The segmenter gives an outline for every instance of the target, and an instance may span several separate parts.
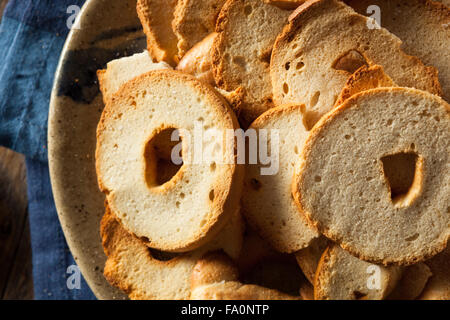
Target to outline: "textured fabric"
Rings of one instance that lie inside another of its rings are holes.
[[[78,277],[76,265],[69,251],[57,216],[50,185],[47,160],[47,129],[48,109],[54,74],[65,39],[69,31],[67,21],[73,12],[66,13],[69,6],[74,5],[81,6],[85,0],[10,0],[5,10],[0,27],[0,144],[26,155],[28,184],[29,210],[32,245],[32,256],[35,299],[91,299],[95,298],[82,277]]]
[[[47,130],[48,108],[53,80],[60,53],[69,30],[67,26],[67,22],[72,13],[67,13],[67,8],[72,5],[82,6],[83,0],[10,0],[5,10],[0,28],[0,144],[23,154],[30,158],[43,161],[47,161]]]
[[[30,227],[32,247],[33,276],[34,284],[35,299],[95,299],[82,276],[78,272],[73,258],[67,246],[57,215],[51,190],[50,183],[48,164],[34,160],[27,159],[26,163],[27,171]]]

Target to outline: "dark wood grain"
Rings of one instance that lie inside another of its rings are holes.
[[[30,232],[28,220],[26,217],[25,221],[24,228],[19,245],[13,263],[6,287],[3,294],[3,299],[10,300],[10,299],[19,300],[32,300],[34,295],[33,288],[32,268],[31,257]]]
[[[31,299],[33,296],[33,291],[31,269],[31,261],[30,236],[28,222],[26,175],[25,162],[23,156],[5,148],[0,147],[0,262],[0,297],[3,299]]]
[[[5,7],[9,0],[0,0],[0,19],[1,21],[1,16],[3,12]]]

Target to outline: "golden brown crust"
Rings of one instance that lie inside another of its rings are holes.
[[[289,10],[293,10],[295,9],[306,1],[307,0],[264,0],[262,1],[266,1],[266,2],[277,6],[281,8],[282,9]]]
[[[178,254],[163,252],[150,251],[146,244],[135,236],[126,231],[111,211],[107,203],[105,202],[106,211],[101,221],[100,234],[101,232],[102,243],[107,259],[104,270],[104,275],[110,284],[117,287],[129,295],[130,299],[189,299],[190,293],[190,276],[198,260],[207,252],[223,249],[228,252],[227,247],[240,245],[240,241],[230,240],[230,235],[241,237],[235,228],[240,229],[234,222],[230,222],[221,232],[218,238],[199,249],[188,253]],[[231,261],[227,256],[222,255],[224,261]]]
[[[215,82],[212,70],[211,49],[214,39],[218,35],[213,32],[206,37],[201,41],[191,48],[183,57],[180,61],[176,69],[177,70],[190,74],[194,76],[198,79],[215,87]]]
[[[322,299],[325,295],[321,288],[324,287],[320,284],[322,279],[320,273],[321,270],[324,270],[324,266],[326,266],[327,265],[330,258],[331,253],[330,252],[330,247],[327,247],[323,253],[319,261],[314,278],[313,286],[314,288],[314,300],[322,300]]]
[[[304,183],[302,175],[296,174],[293,180],[292,189],[293,196],[299,209],[309,221],[311,225],[328,238],[340,245],[344,249],[360,259],[366,261],[370,261],[376,264],[385,265],[389,265],[393,264],[400,265],[411,265],[431,258],[441,252],[445,249],[450,236],[442,240],[440,244],[433,249],[426,253],[409,259],[391,257],[385,259],[365,254],[353,246],[346,243],[342,237],[330,231],[330,229],[324,226],[318,221],[312,219],[311,214],[303,205],[303,195],[299,191],[302,187]],[[321,118],[311,131],[301,155],[301,159],[308,159],[310,153],[315,142],[320,139],[322,130],[325,130],[332,120],[337,116],[341,114],[346,110],[355,106],[355,102],[362,96],[368,96],[375,95],[380,92],[411,92],[418,95],[425,96],[432,99],[439,99],[449,113],[450,111],[450,104],[436,96],[424,91],[410,88],[402,88],[381,88],[373,89],[353,95],[342,104],[329,112]],[[302,161],[297,172],[302,172],[306,165],[306,161]]]
[[[236,89],[230,85],[227,85],[223,76],[222,77],[223,63],[220,51],[223,50],[224,37],[223,32],[225,30],[225,26],[230,22],[228,16],[232,7],[237,0],[228,0],[223,6],[221,10],[217,19],[215,33],[216,31],[217,35],[214,41],[211,53],[213,66],[213,74],[217,85],[225,90],[230,91]],[[234,83],[234,85],[238,85],[238,83]]]
[[[399,86],[413,87],[439,95],[443,92],[439,83],[437,70],[433,67],[426,66],[416,57],[408,55],[401,48],[401,40],[384,29],[367,29],[367,18],[354,12],[351,8],[336,0],[315,0],[308,1],[295,10],[291,16],[289,22],[277,38],[275,42],[271,58],[270,69],[273,91],[273,98],[276,105],[296,103],[305,103],[307,107],[306,112],[311,115],[312,125],[332,108],[349,75],[363,64],[353,64],[351,69],[345,69],[335,68],[335,64],[350,53],[356,53],[362,61],[370,66],[377,64],[382,64],[386,72]],[[337,46],[336,50],[331,48]]]
[[[103,96],[103,101],[105,105],[107,101],[105,92],[106,93],[107,93],[105,81],[107,80],[105,79],[106,73],[106,69],[100,69],[102,70],[97,70],[97,76],[99,84],[100,91],[102,92]]]
[[[171,24],[174,16],[174,11],[178,0],[138,0],[136,9],[139,18],[142,24],[144,32],[147,37],[147,48],[151,57],[157,62],[164,61],[175,67],[179,60],[177,44],[177,39],[174,33],[173,33]]]
[[[233,264],[230,258],[220,252],[216,252],[207,255],[197,262],[192,274],[191,279],[191,286],[195,287],[205,285],[216,283],[219,278],[221,282],[222,281],[234,281],[238,280],[239,274],[238,270]]]
[[[302,114],[304,111],[305,107],[302,103],[302,105],[291,104],[293,105],[283,105],[275,107],[272,108],[261,115],[251,124],[250,128],[254,128],[263,127],[265,123],[271,119],[271,118],[279,116],[285,113],[289,113],[295,110],[299,110]]]
[[[346,84],[336,102],[334,107],[338,106],[353,95],[357,93],[376,88],[381,87],[395,87],[397,86],[389,76],[385,74],[382,66],[375,65],[370,67],[367,66],[363,66],[353,73],[348,79]]]
[[[217,283],[194,289],[191,299],[198,300],[301,300],[300,297],[293,296],[268,288],[250,284],[245,284],[235,281],[227,281],[229,282]]]
[[[282,45],[290,42],[296,34],[298,29],[301,28],[305,20],[314,15],[315,8],[319,8],[330,0],[309,0],[300,6],[290,15],[288,24],[278,38],[274,47]],[[418,84],[417,88],[441,96],[442,94],[442,90],[438,76],[438,70],[431,66],[424,66],[421,60],[414,56],[408,55],[403,52],[402,53],[411,61],[417,65],[420,65],[424,67],[424,74],[427,75],[423,84]],[[359,18],[353,17],[354,20],[359,19],[366,19],[362,16],[357,17]]]
[[[374,265],[356,258],[345,251],[335,244],[331,244],[324,252],[319,262],[314,280],[314,300],[330,300],[339,299],[350,300],[385,299],[396,285],[401,277],[402,271],[400,267],[394,267],[384,268],[378,265],[379,275],[379,288],[370,288],[368,285],[369,278],[372,274],[367,270]]]
[[[112,213],[106,203],[106,210],[101,222],[100,230],[103,248],[106,255],[107,259],[104,269],[104,275],[110,284],[124,291],[131,299],[138,300],[147,300],[160,299],[160,297],[156,296],[151,291],[146,291],[141,287],[135,284],[132,279],[128,278],[129,274],[126,266],[130,267],[131,261],[127,260],[127,255],[122,253],[129,251],[137,259],[142,259],[146,264],[159,266],[161,268],[166,268],[179,262],[180,258],[176,258],[166,262],[155,260],[146,246],[136,237],[126,231]]]
[[[321,236],[314,240],[308,247],[297,252],[295,254],[296,259],[298,264],[303,272],[305,276],[311,284],[314,284],[314,280],[317,268],[320,260],[324,252],[328,247],[328,242],[327,238]]]
[[[307,10],[315,6],[318,6],[322,0],[308,0],[310,1],[306,1],[302,4],[296,8],[297,9],[293,11],[289,17],[289,22],[290,24],[292,20],[299,19],[302,14],[305,14],[306,10]],[[286,32],[292,28],[288,28],[288,24],[286,27]],[[292,31],[293,30],[289,31],[292,32]],[[283,32],[284,34],[284,29]]]
[[[173,30],[178,39],[179,56],[182,57],[192,48],[210,33],[214,32],[218,15],[222,7],[226,0],[206,0],[201,1],[195,0],[178,0],[174,15],[174,19],[172,23]]]
[[[243,120],[240,116],[242,111],[245,107],[244,96],[245,98],[245,90],[243,87],[239,87],[235,90],[230,92],[217,88],[215,89],[223,96],[230,106],[239,120],[239,122],[242,128],[245,129],[248,127],[249,123],[241,120]]]
[[[105,121],[109,118],[114,118],[118,113],[127,112],[128,107],[130,111],[134,108],[131,103],[119,110],[117,104],[121,101],[128,101],[130,96],[133,96],[135,89],[141,83],[148,82],[150,87],[153,81],[180,82],[184,85],[192,87],[199,91],[209,99],[210,104],[220,116],[223,121],[230,123],[230,129],[238,129],[239,125],[235,116],[222,96],[216,92],[213,88],[189,75],[177,71],[167,70],[159,70],[150,72],[134,79],[125,84],[112,98],[106,105],[98,125],[97,132],[96,168],[99,187],[101,191],[107,195],[108,202],[114,213],[117,213],[114,204],[114,194],[110,194],[110,192],[103,183],[99,163],[101,146],[104,142]],[[227,178],[217,182],[215,186],[215,195],[212,207],[212,214],[209,219],[196,233],[189,243],[183,244],[168,244],[152,241],[152,246],[164,251],[182,252],[192,250],[201,246],[213,238],[225,224],[228,220],[232,213],[236,211],[239,205],[239,200],[242,189],[244,170],[244,166],[235,164],[227,166]],[[162,186],[162,191],[171,189],[173,184],[180,179],[173,179]],[[176,175],[183,175],[182,171],[187,169],[185,164]]]
[[[377,5],[380,9],[380,18],[384,27],[404,41],[402,47],[407,53],[417,57],[422,60],[424,64],[436,67],[439,71],[439,79],[443,92],[443,98],[448,102],[450,98],[450,90],[449,55],[447,49],[450,43],[450,37],[448,27],[450,20],[450,9],[444,4],[436,1],[426,0],[393,0],[389,1],[381,0],[345,0],[345,3],[349,5],[362,15],[367,15],[367,8],[371,5]]]
[[[274,39],[281,28],[290,11],[280,9],[276,6],[257,1],[228,0],[224,5],[217,20],[216,31],[219,35],[215,38],[212,50],[213,76],[218,87],[227,91],[235,91],[239,86],[245,90],[240,109],[240,121],[245,128],[252,123],[262,113],[274,106],[273,102],[269,72],[269,63]],[[260,30],[265,18],[259,16],[249,20],[256,11],[259,15],[262,10],[265,10],[267,15],[271,15],[270,19],[273,21],[264,32]],[[251,43],[252,39],[241,33],[253,32],[265,36]],[[235,48],[237,39],[242,39],[248,43],[242,43],[240,48]],[[249,14],[245,13],[248,7],[252,8]]]

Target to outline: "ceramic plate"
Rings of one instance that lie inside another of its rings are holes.
[[[136,0],[88,0],[80,12],[78,28],[72,29],[66,41],[57,70],[50,104],[48,142],[49,146],[49,162],[53,193],[58,213],[69,247],[90,287],[99,299],[125,299],[123,294],[109,285],[103,276],[103,268],[106,258],[102,249],[99,231],[100,220],[104,212],[104,196],[98,189],[95,170],[96,127],[103,108],[103,104],[96,77],[96,71],[105,67],[106,63],[113,59],[143,51],[145,47],[145,38],[136,13]]]

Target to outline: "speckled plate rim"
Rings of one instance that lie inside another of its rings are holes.
[[[99,232],[99,225],[103,210],[103,204],[104,198],[98,189],[95,176],[94,154],[95,150],[95,129],[103,104],[101,100],[101,94],[97,93],[94,100],[87,104],[82,104],[61,94],[66,68],[70,65],[71,51],[76,50],[85,43],[81,40],[89,33],[88,38],[92,39],[91,34],[98,33],[97,28],[90,27],[96,21],[95,16],[104,16],[106,20],[110,19],[110,28],[117,31],[118,36],[112,40],[119,42],[123,39],[137,39],[135,34],[140,33],[140,25],[136,26],[137,19],[135,9],[136,0],[121,0],[113,3],[109,0],[87,0],[79,12],[78,20],[83,27],[85,21],[88,27],[79,29],[73,28],[69,33],[63,48],[56,71],[50,101],[48,125],[48,154],[51,184],[55,203],[61,225],[70,250],[74,258],[89,286],[98,299],[125,299],[125,295],[117,289],[110,286],[103,276],[103,268],[106,258],[103,252]],[[130,22],[125,21],[123,30],[117,28],[116,21],[121,21],[124,10]],[[77,155],[76,148],[71,148],[77,145],[87,155],[86,159]],[[108,6],[115,7],[110,11],[115,11],[116,15],[119,20],[109,17]],[[134,53],[131,49],[121,55],[128,55]],[[104,25],[99,25],[101,29],[106,30]],[[76,202],[82,203],[78,208]],[[100,42],[105,40],[98,37]],[[73,121],[77,117],[82,119]],[[81,189],[80,194],[76,191]]]
[[[83,252],[73,241],[73,235],[65,228],[66,222],[65,215],[61,214],[64,204],[61,203],[63,196],[59,193],[64,192],[55,186],[55,182],[58,178],[58,174],[55,165],[57,165],[58,159],[52,151],[54,146],[53,133],[56,128],[52,125],[56,116],[56,110],[59,106],[57,99],[58,93],[57,93],[64,63],[65,58],[75,35],[78,31],[78,29],[71,29],[67,37],[63,47],[55,74],[51,95],[49,107],[48,128],[48,146],[49,150],[48,154],[50,178],[54,200],[60,222],[69,248],[76,261],[76,262],[88,285],[98,299],[108,299],[108,297],[104,295],[102,291],[93,280],[94,274],[93,276],[88,262],[83,259]],[[87,0],[82,7],[77,18],[81,20],[92,4],[95,0]]]

